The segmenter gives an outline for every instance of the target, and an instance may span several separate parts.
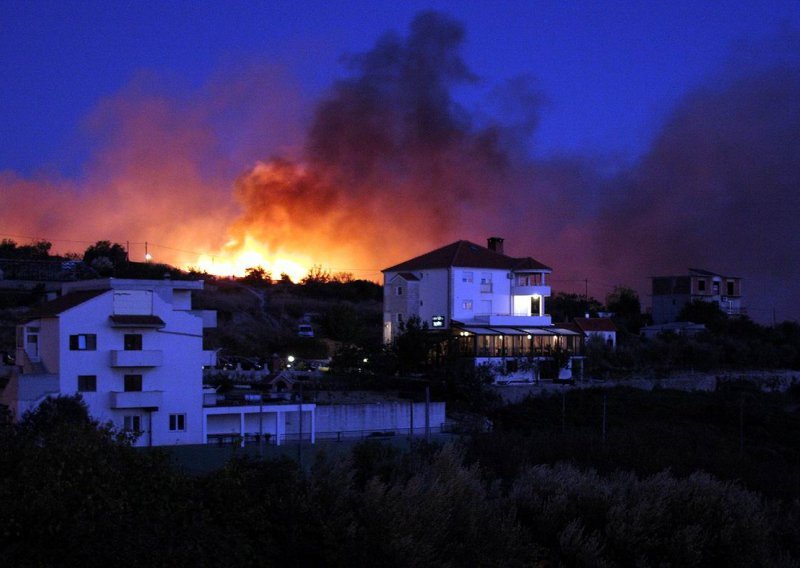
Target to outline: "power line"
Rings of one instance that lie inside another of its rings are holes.
[[[198,256],[209,256],[214,257],[220,253],[204,252],[196,251],[178,248],[149,241],[140,241],[122,240],[127,246],[136,245],[153,247]],[[93,245],[100,241],[94,241],[71,239],[56,239],[38,236],[0,233],[2,237],[17,239],[23,239],[40,242],[59,243],[69,243]],[[382,270],[378,268],[351,268],[327,267],[323,264],[319,265],[332,271],[349,272],[357,272],[378,273]]]

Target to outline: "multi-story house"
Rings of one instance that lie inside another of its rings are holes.
[[[240,397],[225,397],[203,386],[203,367],[215,364],[215,352],[203,348],[203,329],[216,326],[216,312],[192,309],[192,292],[203,289],[203,281],[111,279],[65,283],[60,297],[31,310],[17,330],[16,368],[0,395],[0,403],[8,407],[17,419],[49,397],[80,394],[93,418],[134,435],[136,446],[233,443],[243,445],[250,440],[280,445],[288,440],[315,442],[319,427],[325,437],[361,436],[374,431],[394,431],[407,428],[420,435],[444,423],[444,403],[325,405],[317,421],[317,404],[303,400],[301,386],[299,395],[266,397],[257,391],[243,390]]]
[[[552,269],[531,257],[516,258],[504,254],[503,238],[491,237],[486,248],[468,241],[458,241],[383,270],[384,278],[384,341],[388,343],[400,333],[403,324],[413,317],[418,318],[432,330],[439,330],[456,341],[462,354],[475,358],[476,363],[500,364],[507,372],[517,368],[520,360],[551,357],[554,351],[562,350],[575,354],[579,353],[582,334],[554,326],[546,310],[546,302],[552,292],[546,280]]]
[[[742,299],[741,278],[722,275],[700,269],[690,268],[687,275],[652,277],[652,317],[655,324],[669,323],[677,321],[680,313],[687,304],[698,300],[716,303],[724,313],[730,316],[737,316],[746,314]]]
[[[216,326],[216,312],[192,310],[191,292],[203,288],[201,281],[129,280],[112,278],[64,284],[62,296],[31,311],[17,330],[17,370],[3,393],[3,401],[18,418],[27,410],[34,408],[48,396],[81,394],[92,416],[102,422],[111,422],[116,428],[138,433],[137,445],[191,444],[205,442],[205,418],[203,412],[202,368],[214,363],[215,353],[203,349],[203,328]]]

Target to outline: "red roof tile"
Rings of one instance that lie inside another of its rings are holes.
[[[383,270],[383,272],[410,271],[417,270],[452,267],[523,270],[552,271],[549,267],[529,257],[519,258],[513,258],[465,240],[461,240],[445,246]]]
[[[574,322],[580,329],[586,333],[591,332],[616,332],[617,328],[611,319],[607,318],[575,318]]]

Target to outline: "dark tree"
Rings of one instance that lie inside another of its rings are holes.
[[[633,334],[637,334],[642,326],[642,317],[640,300],[637,292],[630,288],[623,286],[617,286],[606,298],[606,306],[608,310],[614,313],[613,319],[618,328],[626,332]]]
[[[125,249],[122,245],[105,240],[96,243],[87,248],[83,257],[83,261],[103,276],[113,275],[115,271],[124,266],[128,260],[128,256]]]
[[[716,331],[722,331],[726,326],[728,319],[727,315],[721,310],[716,302],[708,302],[701,300],[696,300],[685,305],[678,316],[678,321],[688,321],[699,324],[704,324],[709,330]]]
[[[52,243],[45,241],[39,241],[30,245],[18,245],[13,239],[3,239],[0,243],[0,259],[29,260],[46,260],[50,258],[49,252],[52,247]]]

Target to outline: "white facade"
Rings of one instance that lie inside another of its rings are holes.
[[[399,333],[401,323],[416,316],[430,328],[450,329],[453,321],[469,325],[523,326],[548,326],[552,324],[551,318],[546,312],[546,298],[551,297],[551,289],[546,280],[551,269],[529,258],[520,259],[506,256],[501,251],[483,247],[467,241],[459,241],[440,249],[384,270],[384,341],[388,342]]]
[[[110,422],[117,428],[140,432],[137,446],[204,443],[202,367],[214,363],[215,353],[203,350],[203,328],[215,326],[216,312],[191,310],[191,291],[203,289],[203,282],[105,279],[65,284],[62,298],[43,306],[30,320],[18,327],[17,372],[3,396],[17,418],[49,396],[81,394],[92,416],[102,422]]]

